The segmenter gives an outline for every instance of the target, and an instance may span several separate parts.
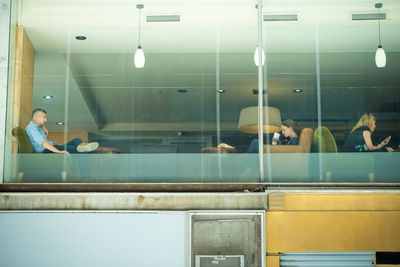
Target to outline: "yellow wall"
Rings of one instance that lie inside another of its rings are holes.
[[[367,211],[371,210],[380,211],[387,211],[400,210],[400,194],[385,194],[361,193],[347,194],[332,193],[328,194],[312,193],[308,194],[304,193],[292,193],[288,194],[276,193],[269,194],[269,211],[319,211],[323,210],[328,211],[332,210],[337,211],[341,210],[344,211],[356,211],[360,210]]]
[[[266,266],[269,267],[279,267],[280,265],[280,260],[279,256],[267,256],[266,259]]]
[[[266,215],[266,253],[314,251],[400,251],[400,194],[314,194],[271,194],[269,198],[270,207]]]
[[[34,48],[28,36],[22,27],[18,25],[16,36],[16,54],[14,86],[13,112],[12,127],[20,127],[25,128],[29,122],[31,118],[33,99],[34,64]],[[13,140],[12,147],[12,153],[17,153],[18,149],[18,144],[16,140]]]
[[[17,27],[16,48],[15,80],[14,81],[14,108],[13,127],[18,126],[25,128],[29,122],[31,118],[33,95],[34,67],[34,48],[28,36],[22,27]]]

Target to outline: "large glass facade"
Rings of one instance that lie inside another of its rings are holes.
[[[9,45],[16,54],[9,67],[16,75],[8,90],[8,121],[5,157],[5,182],[298,182],[399,182],[399,162],[400,98],[400,80],[397,74],[400,70],[400,3],[388,0],[379,11],[373,4],[356,1],[332,1],[328,3],[313,1],[262,1],[261,17],[255,1],[185,1],[181,0],[129,2],[125,1],[35,1],[21,0],[18,7],[18,26],[14,31],[17,38]],[[99,146],[95,151],[67,155],[55,153],[31,153],[39,149],[24,130],[32,119],[35,127],[41,127],[44,122],[33,119],[31,113],[36,107],[47,111],[47,119],[42,130],[48,129],[48,138],[59,146],[77,138],[86,143],[98,142]],[[362,115],[373,113],[377,128],[370,127],[360,133],[370,132],[372,146],[362,145],[364,152],[345,152],[344,145],[355,136],[351,131]],[[386,67],[378,68],[375,62],[379,34],[386,53]],[[260,74],[256,62],[255,49],[261,42],[265,57]],[[139,45],[145,53],[145,63],[141,69],[135,64],[135,53]],[[260,143],[257,110],[262,110],[264,129]],[[379,149],[375,149],[387,136],[391,136],[389,143]],[[274,132],[281,132],[277,145],[273,139]]]

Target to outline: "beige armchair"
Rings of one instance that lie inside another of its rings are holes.
[[[264,145],[264,153],[309,153],[311,148],[312,139],[313,131],[311,128],[304,128],[301,133],[299,139],[299,144],[297,145]]]

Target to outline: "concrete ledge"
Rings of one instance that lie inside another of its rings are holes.
[[[11,210],[15,211],[22,210],[176,210],[266,210],[268,206],[267,203],[267,193],[0,193],[0,210]]]

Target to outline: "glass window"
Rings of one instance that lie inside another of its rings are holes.
[[[398,74],[399,26],[397,20],[399,7],[398,3],[389,2],[378,10],[372,3],[349,2],[337,1],[328,3],[290,1],[279,5],[267,2],[263,9],[268,11],[264,18],[263,31],[267,53],[265,77],[267,83],[268,93],[265,99],[266,105],[279,108],[282,120],[282,126],[279,141],[285,145],[266,146],[264,150],[264,180],[271,182],[398,182],[398,153],[388,153],[399,151],[399,118],[398,100],[400,96],[398,88],[399,81]],[[385,67],[378,67],[375,61],[375,54],[379,44],[379,39],[385,50],[387,62]],[[283,21],[269,20],[272,16],[288,14]],[[298,20],[289,21],[289,14],[296,15]],[[267,144],[272,141],[272,134],[266,134]],[[388,143],[383,140],[390,136]]]
[[[257,154],[246,154],[250,136],[237,130],[241,107],[257,105],[256,97],[252,92],[257,86],[257,69],[253,62],[254,45],[257,41],[257,9],[245,0],[237,3],[195,1],[188,4],[183,0],[162,2],[144,1],[142,7],[123,1],[105,3],[101,1],[21,2],[18,33],[22,36],[20,43],[25,48],[21,50],[22,73],[14,89],[9,89],[17,106],[12,117],[14,133],[12,152],[8,153],[6,182],[212,182],[216,181],[245,182],[258,180]],[[144,53],[144,67],[135,64],[135,54],[139,46]],[[39,119],[32,118],[31,111],[37,108],[45,110]],[[68,149],[71,154],[45,153],[62,151],[67,148],[54,146],[66,144],[72,140]],[[50,148],[45,146],[42,130],[48,137]],[[85,145],[85,143],[98,143],[99,147],[92,151],[97,145]]]
[[[9,68],[15,74],[8,91],[8,122],[5,159],[5,182],[314,182],[398,182],[398,162],[400,118],[399,96],[400,4],[396,1],[387,1],[379,10],[371,3],[343,0],[324,3],[317,1],[262,1],[261,18],[255,4],[247,1],[188,1],[181,0],[145,1],[139,5],[122,1],[37,1],[21,0],[18,9],[18,26],[13,32],[16,37],[10,45],[15,53]],[[386,67],[376,67],[375,54],[380,43],[386,54]],[[262,147],[258,133],[258,110],[263,110]],[[369,114],[369,127],[364,120],[352,133],[353,128],[364,114]],[[261,75],[256,60],[261,53]],[[66,149],[70,151],[70,155],[55,153]],[[262,49],[256,53],[260,41]]]

